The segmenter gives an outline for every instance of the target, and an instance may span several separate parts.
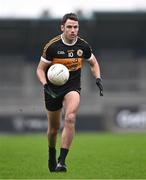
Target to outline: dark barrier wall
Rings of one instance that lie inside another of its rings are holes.
[[[47,122],[47,117],[44,115],[26,115],[24,116],[17,115],[13,116],[0,116],[0,132],[13,132],[17,133],[36,132],[40,132],[47,131],[48,121]],[[77,117],[76,128],[77,131],[101,131],[106,130],[106,127],[102,117],[101,117],[97,115],[92,116],[92,119],[91,116],[83,115],[85,116],[79,116]],[[64,123],[63,119],[61,122],[61,126],[60,128],[62,129]]]
[[[144,49],[146,48],[146,13],[94,13],[93,19],[87,20],[80,20],[80,35],[91,43],[93,47],[98,49],[105,48],[131,48],[136,50],[141,53],[145,53]],[[34,53],[36,56],[40,56],[40,51],[43,45],[48,40],[59,33],[60,33],[60,20],[54,20],[50,19],[46,20],[41,19],[25,20],[20,19],[16,20],[0,19],[0,54],[23,54],[27,56],[31,56],[34,57]]]

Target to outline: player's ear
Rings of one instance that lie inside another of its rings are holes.
[[[61,25],[61,30],[63,33],[64,29],[64,25]]]

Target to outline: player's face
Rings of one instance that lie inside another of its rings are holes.
[[[71,42],[75,40],[78,34],[79,29],[79,25],[78,21],[73,21],[75,20],[68,19],[65,24],[61,26],[61,30],[62,30],[64,35],[66,39],[66,40],[71,41]]]

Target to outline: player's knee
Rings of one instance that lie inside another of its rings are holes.
[[[47,134],[49,136],[53,136],[57,135],[58,132],[58,128],[50,128],[52,129],[48,129]]]
[[[68,126],[70,128],[74,128],[75,124],[75,120],[76,116],[75,113],[70,113],[66,115],[65,118],[65,126]]]

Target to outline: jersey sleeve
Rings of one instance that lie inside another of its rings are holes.
[[[86,43],[84,51],[84,56],[85,60],[90,60],[91,54],[92,56],[92,50],[89,44]]]
[[[43,50],[41,58],[41,60],[47,63],[48,61],[48,64],[51,60],[52,62],[53,56],[53,50],[51,46],[48,46],[46,45]]]

